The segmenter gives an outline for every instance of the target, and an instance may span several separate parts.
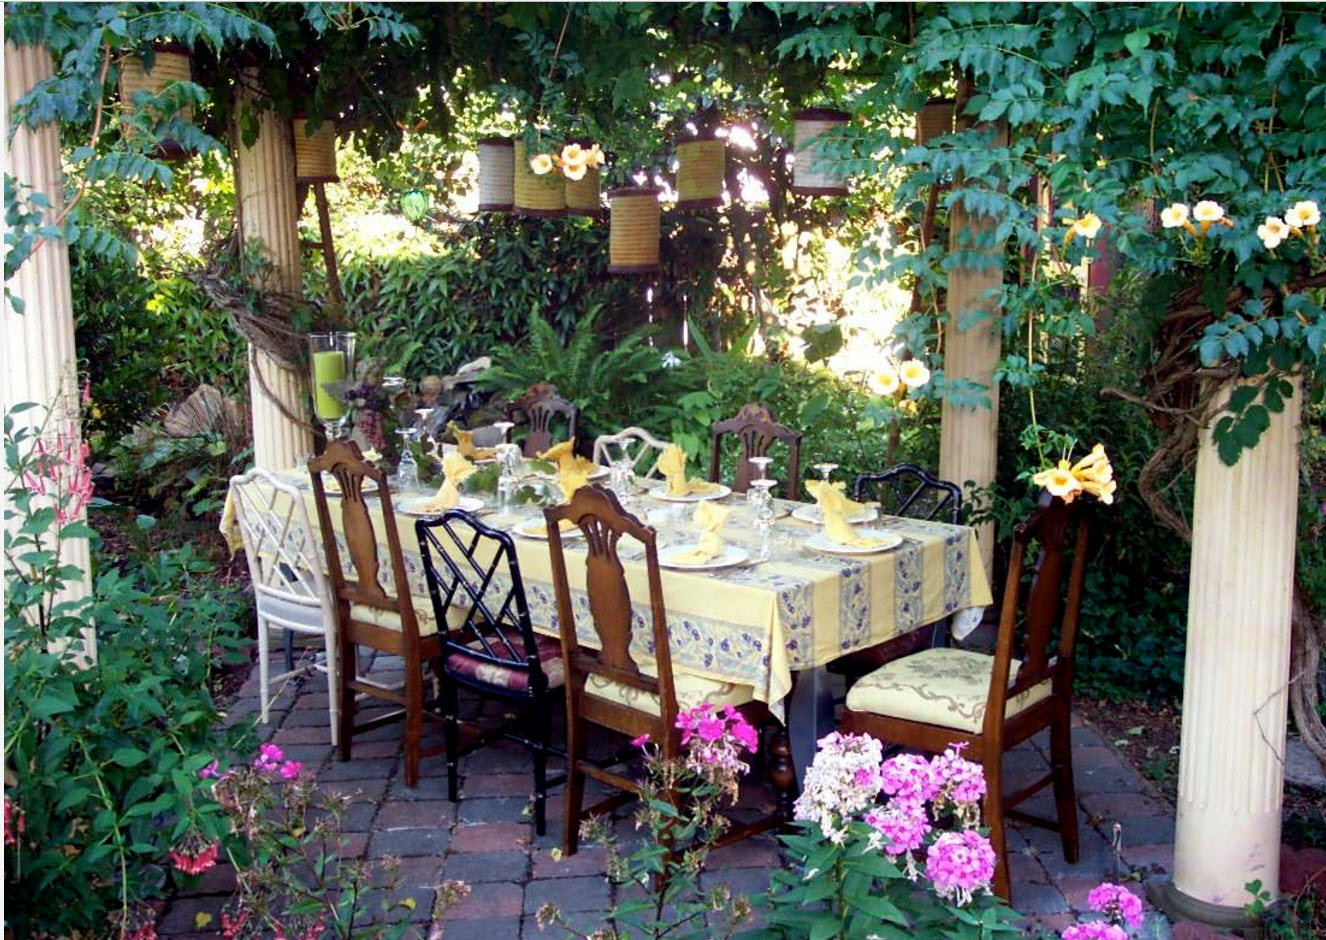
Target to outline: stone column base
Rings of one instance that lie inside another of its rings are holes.
[[[1146,883],[1146,895],[1151,904],[1164,913],[1173,921],[1193,921],[1219,929],[1244,931],[1256,928],[1259,922],[1248,915],[1244,908],[1213,904],[1191,896],[1177,888],[1171,880],[1151,880]]]

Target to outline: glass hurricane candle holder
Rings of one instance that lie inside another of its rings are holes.
[[[354,358],[356,334],[348,332],[310,333],[309,339],[311,378],[315,417],[322,423],[328,441],[344,436],[348,414],[347,406],[340,396],[341,391],[354,373]]]

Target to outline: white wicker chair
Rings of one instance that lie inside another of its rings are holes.
[[[593,451],[593,463],[601,465],[610,465],[614,459],[630,458],[638,475],[648,478],[657,478],[656,462],[667,444],[657,439],[647,431],[638,427],[629,427],[615,434],[598,436],[595,441]],[[643,462],[646,469],[641,470]]]
[[[257,610],[261,720],[265,724],[269,721],[270,684],[313,669],[327,674],[331,744],[338,744],[338,668],[336,620],[329,588],[325,575],[322,543],[318,531],[310,523],[302,491],[259,468],[230,480],[237,522],[243,540],[251,576]],[[270,676],[268,632],[273,629],[324,637],[324,651],[312,662],[275,676]]]

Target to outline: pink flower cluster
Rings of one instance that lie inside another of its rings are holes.
[[[217,842],[205,844],[200,848],[192,848],[182,845],[170,851],[169,855],[176,869],[187,875],[199,875],[215,866],[218,858],[220,846]]]
[[[1127,932],[1120,926],[1103,921],[1094,921],[1069,926],[1061,934],[1062,940],[1127,940]]]
[[[982,767],[961,757],[961,752],[966,744],[951,746],[942,754],[934,758],[931,764],[931,771],[937,788],[936,803],[940,807],[950,803],[958,815],[973,822],[979,818],[980,803],[985,797],[987,790]]]
[[[253,767],[263,773],[277,772],[284,780],[292,780],[297,779],[302,771],[302,763],[284,760],[284,755],[279,746],[268,743],[260,746],[259,754],[253,762]],[[215,773],[215,767],[211,765],[203,771],[210,769]]]
[[[881,766],[882,791],[895,801],[919,808],[925,803],[933,800],[940,790],[940,785],[931,761],[919,755],[903,753],[890,758]]]
[[[928,849],[925,872],[940,896],[962,905],[969,904],[975,891],[988,888],[995,871],[996,855],[988,839],[973,829],[953,832],[946,832],[937,837]]]
[[[1088,893],[1087,904],[1093,910],[1105,914],[1111,923],[1137,929],[1143,922],[1143,908],[1141,900],[1134,893],[1119,885],[1105,881]]]
[[[80,518],[92,497],[95,489],[89,464],[90,446],[81,439],[77,410],[72,408],[71,412],[60,415],[60,424],[51,443],[39,436],[33,445],[33,469],[24,472],[23,481],[26,489],[39,495],[49,497],[53,501],[58,525],[63,525]],[[90,399],[89,385],[84,386],[85,401]]]
[[[862,820],[878,831],[884,838],[883,852],[891,859],[895,859],[900,855],[905,855],[911,869],[912,853],[921,848],[925,838],[932,829],[930,821],[922,805],[895,802],[883,810],[869,810]]]
[[[816,757],[806,772],[802,792],[794,806],[796,818],[816,822],[830,840],[840,844],[846,839],[848,822],[874,804],[884,784],[882,769],[882,745],[877,739],[863,735],[846,735],[835,732],[819,740]]]
[[[3,819],[4,845],[8,846],[17,845],[20,836],[24,834],[26,826],[26,819],[24,813],[5,796],[3,807]]]
[[[748,769],[742,757],[742,750],[753,753],[758,749],[759,739],[757,730],[729,703],[720,709],[707,702],[679,713],[675,726],[682,732],[681,743],[686,748],[685,765],[736,798],[739,776]]]

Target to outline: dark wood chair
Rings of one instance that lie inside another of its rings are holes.
[[[439,674],[442,644],[434,622],[419,623],[410,595],[405,565],[385,474],[364,461],[356,443],[344,439],[331,442],[324,453],[308,462],[335,607],[340,668],[336,692],[339,697],[338,759],[350,760],[353,735],[404,719],[405,783],[412,788],[418,781],[421,757],[441,752],[441,748],[425,751],[421,747],[423,721],[425,717],[423,666],[430,662]],[[356,676],[359,645],[404,658],[404,689],[392,689]],[[343,566],[323,474],[332,476],[340,486],[339,507],[341,528],[352,571]],[[400,705],[402,709],[356,724],[356,695],[364,694]],[[369,501],[376,501],[381,511],[389,557],[390,572],[383,572]]]
[[[921,467],[911,464],[901,464],[878,473],[864,473],[857,477],[854,486],[854,500],[879,502],[882,514],[949,522],[956,525],[961,519],[962,491],[957,484],[940,479]]]
[[[766,456],[774,441],[788,444],[787,479],[781,497],[791,500],[796,500],[799,488],[799,455],[801,434],[776,422],[770,411],[762,404],[752,403],[743,406],[735,417],[715,423],[711,429],[711,447],[709,476],[710,482],[719,482],[724,437],[734,436],[741,442],[742,451],[736,465],[732,489],[736,492],[745,493],[754,474],[748,458]]]
[[[559,440],[575,440],[578,432],[579,407],[560,396],[555,386],[545,383],[533,385],[511,408],[511,419],[528,425],[522,447],[524,456],[530,458],[546,450]],[[554,438],[553,429],[557,418],[564,419],[567,435],[563,438]]]
[[[550,722],[553,704],[559,704],[564,673],[560,641],[534,634],[513,538],[508,533],[486,526],[469,512],[453,508],[437,518],[415,522],[425,575],[443,645],[442,702],[445,719],[449,800],[458,802],[458,764],[460,757],[503,737],[521,743],[533,754],[534,823],[539,836],[545,833],[547,788],[561,781],[547,779],[547,756],[561,751],[550,746]],[[505,728],[476,736],[462,748],[460,743],[457,692],[461,686],[523,706],[531,728],[527,734]]]
[[[902,464],[881,472],[858,475],[854,485],[853,496],[855,500],[879,502],[882,514],[930,520],[959,524],[962,496],[961,487],[938,478],[916,465]],[[886,663],[928,647],[948,645],[949,619],[945,618],[934,624],[917,629],[867,649],[857,651],[840,658],[829,665],[830,671],[847,677],[849,683]]]
[[[569,503],[546,509],[559,628],[566,671],[567,715],[567,779],[562,850],[569,855],[577,850],[580,820],[622,804],[639,792],[636,781],[587,760],[587,726],[592,723],[634,738],[647,733],[665,758],[679,755],[681,738],[675,722],[680,709],[705,702],[736,705],[754,725],[771,719],[766,706],[753,700],[751,688],[673,672],[655,531],[621,508],[615,493],[593,484],[578,490]],[[653,660],[645,669],[637,658],[647,646],[641,641],[632,649],[633,604],[618,552],[618,541],[625,535],[642,543],[647,571]],[[589,608],[599,649],[580,645],[560,527],[561,520],[568,520],[584,533],[587,550],[585,580]],[[729,831],[725,843],[778,825],[789,818],[795,778],[784,728],[775,734],[771,748],[773,781],[778,793],[779,814]],[[588,810],[581,810],[586,775],[621,790]]]
[[[888,664],[857,682],[848,694],[842,725],[845,732],[868,734],[888,743],[938,754],[955,742],[968,744],[965,756],[983,765],[988,790],[982,809],[998,859],[994,890],[1007,901],[1012,902],[1005,836],[1005,817],[1058,830],[1067,862],[1078,861],[1078,833],[1072,764],[1070,724],[1075,642],[1086,566],[1089,508],[1083,499],[1067,504],[1046,495],[1027,520],[1015,529],[994,656],[960,649],[928,649]],[[1003,752],[1046,728],[1050,730],[1051,770],[1044,777],[1005,797],[1002,787]],[[1057,822],[1024,813],[1014,807],[1051,784],[1055,795]],[[1034,545],[1039,547],[1024,601],[1022,585],[1026,555]]]

